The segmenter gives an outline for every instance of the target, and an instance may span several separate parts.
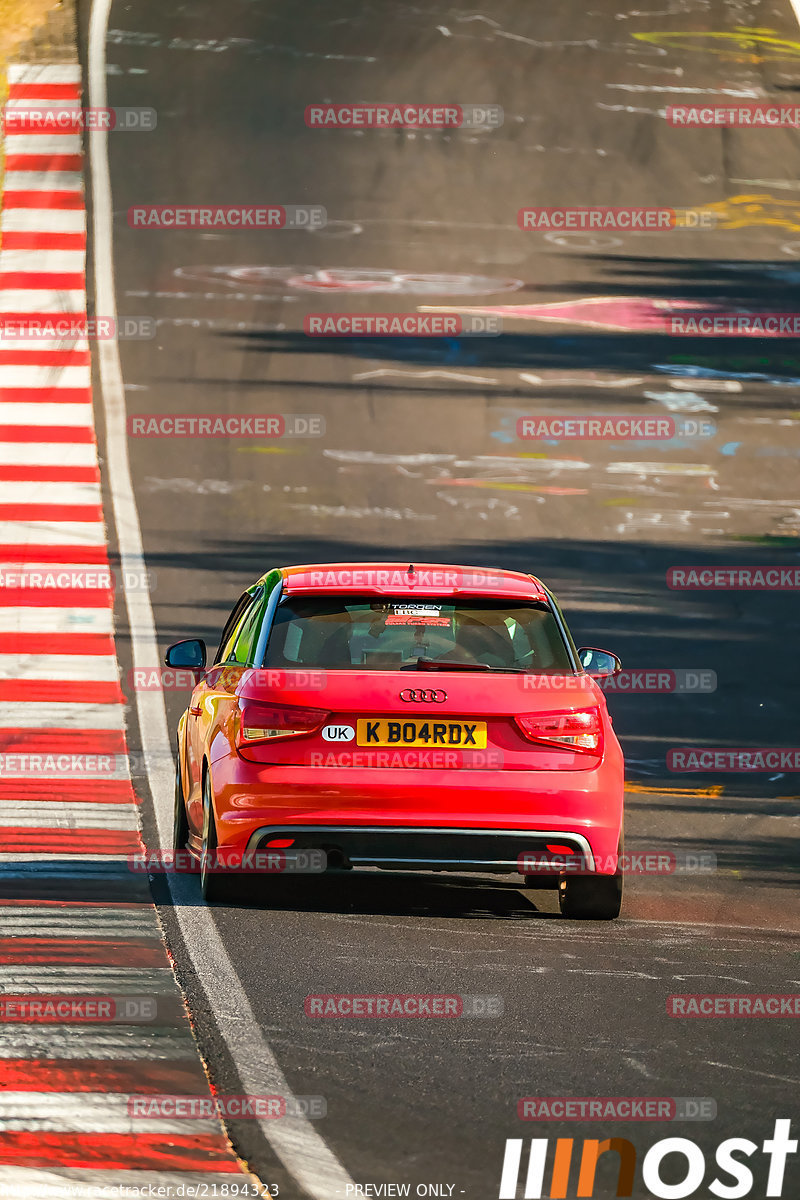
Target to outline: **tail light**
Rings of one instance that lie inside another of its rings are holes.
[[[323,724],[330,714],[325,710],[276,705],[244,699],[241,703],[237,739],[237,744],[243,746],[297,736],[313,732]]]
[[[595,707],[573,712],[561,712],[541,713],[516,716],[515,721],[525,738],[538,744],[556,746],[594,754],[602,754],[603,742],[603,730],[599,710]]]

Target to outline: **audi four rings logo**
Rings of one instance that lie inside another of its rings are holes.
[[[406,689],[399,694],[402,701],[409,702],[422,702],[443,703],[447,698],[446,692],[442,690],[430,689]]]

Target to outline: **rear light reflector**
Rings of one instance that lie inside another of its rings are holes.
[[[561,856],[573,854],[578,852],[574,847],[557,844],[547,844],[546,849],[552,854]]]
[[[243,699],[240,703],[239,725],[236,744],[247,745],[287,738],[314,732],[326,721],[330,714],[325,710],[280,706]]]
[[[525,738],[534,743],[561,747],[589,753],[598,754],[602,752],[602,724],[598,707],[572,712],[558,712],[529,714],[515,717],[516,723]]]

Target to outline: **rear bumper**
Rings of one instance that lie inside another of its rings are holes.
[[[516,871],[519,853],[543,851],[548,843],[572,847],[603,874],[615,870],[609,864],[617,854],[623,819],[623,761],[618,748],[593,769],[577,771],[358,769],[255,764],[233,755],[212,760],[212,790],[220,846],[261,848],[270,840],[294,836],[297,846],[320,848],[337,845],[352,865]],[[324,831],[325,844],[317,838]]]
[[[411,870],[431,870],[517,872],[520,855],[534,853],[547,854],[547,844],[556,842],[583,856],[587,870],[594,871],[595,863],[590,844],[584,836],[562,830],[454,829],[450,828],[322,825],[318,826],[297,826],[276,825],[258,828],[251,833],[247,845],[248,850],[265,850],[273,839],[293,838],[293,849],[322,849],[327,853],[329,865],[343,867],[362,867],[369,866]]]

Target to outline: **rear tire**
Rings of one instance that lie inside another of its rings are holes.
[[[584,875],[562,876],[559,880],[558,889],[560,910],[563,916],[569,919],[588,920],[612,920],[618,918],[621,907],[623,888],[623,874],[619,873],[614,875]]]
[[[202,896],[207,903],[218,903],[231,899],[234,890],[232,876],[216,869],[210,869],[217,855],[218,842],[211,795],[210,772],[206,769],[203,782],[203,817],[202,846],[200,862],[200,883]]]

